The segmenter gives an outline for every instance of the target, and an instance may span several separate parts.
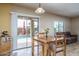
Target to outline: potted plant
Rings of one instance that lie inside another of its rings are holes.
[[[46,39],[47,39],[49,31],[49,28],[46,28],[45,31],[46,35]]]
[[[1,35],[1,38],[4,40],[1,40],[7,42],[7,40],[9,36],[8,31],[3,31]]]

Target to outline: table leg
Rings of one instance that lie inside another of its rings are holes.
[[[44,45],[42,45],[42,54],[44,57]]]
[[[38,43],[37,50],[37,54],[39,57],[39,42],[36,43]]]
[[[32,40],[32,56],[34,56],[34,40]]]
[[[48,54],[47,49],[48,51],[48,44],[44,44],[44,56],[47,56]]]

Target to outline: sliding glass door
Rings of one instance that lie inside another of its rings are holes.
[[[28,46],[30,44],[30,41],[31,41],[31,20],[28,19],[20,16],[18,17],[18,19],[17,19],[17,48],[22,48]],[[29,42],[28,42],[29,39]],[[28,44],[29,43],[29,44]]]
[[[32,55],[32,41],[33,37],[32,39],[33,35],[34,35],[38,33],[39,31],[39,18],[37,17],[26,16],[26,15],[16,13],[12,13],[11,27],[12,32],[11,30],[11,32],[13,40],[12,42],[13,44],[12,48],[13,52],[12,54],[14,55],[18,55],[21,56],[19,55],[23,56],[27,56],[30,55],[28,56]],[[37,45],[36,41],[35,44],[36,45]]]
[[[17,48],[31,47],[32,46],[32,32],[34,36],[34,34],[38,33],[39,30],[39,25],[38,25],[38,18],[30,18],[25,16],[18,16],[18,19],[17,19]],[[33,27],[34,27],[34,28]],[[32,28],[33,28],[33,29]],[[34,29],[34,30],[33,30]]]

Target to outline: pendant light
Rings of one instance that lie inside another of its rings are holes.
[[[41,15],[39,14],[44,14],[45,12],[46,11],[42,8],[40,3],[39,2],[39,6],[35,11],[35,13]]]

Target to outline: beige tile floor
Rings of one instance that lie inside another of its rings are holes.
[[[69,56],[79,56],[79,42],[75,43],[67,45],[67,51],[66,55]],[[32,53],[32,49],[30,48],[26,49],[25,49],[14,51],[12,55],[13,56],[32,56],[31,51]],[[35,54],[37,57],[37,46],[35,49]],[[57,56],[63,56],[62,53],[58,53]]]
[[[67,46],[67,56],[79,56],[79,42],[75,43],[72,44],[68,45]]]
[[[79,56],[79,42],[78,42],[76,43],[75,43],[67,45],[66,52],[66,56]],[[58,53],[57,56],[63,56],[62,53]]]

